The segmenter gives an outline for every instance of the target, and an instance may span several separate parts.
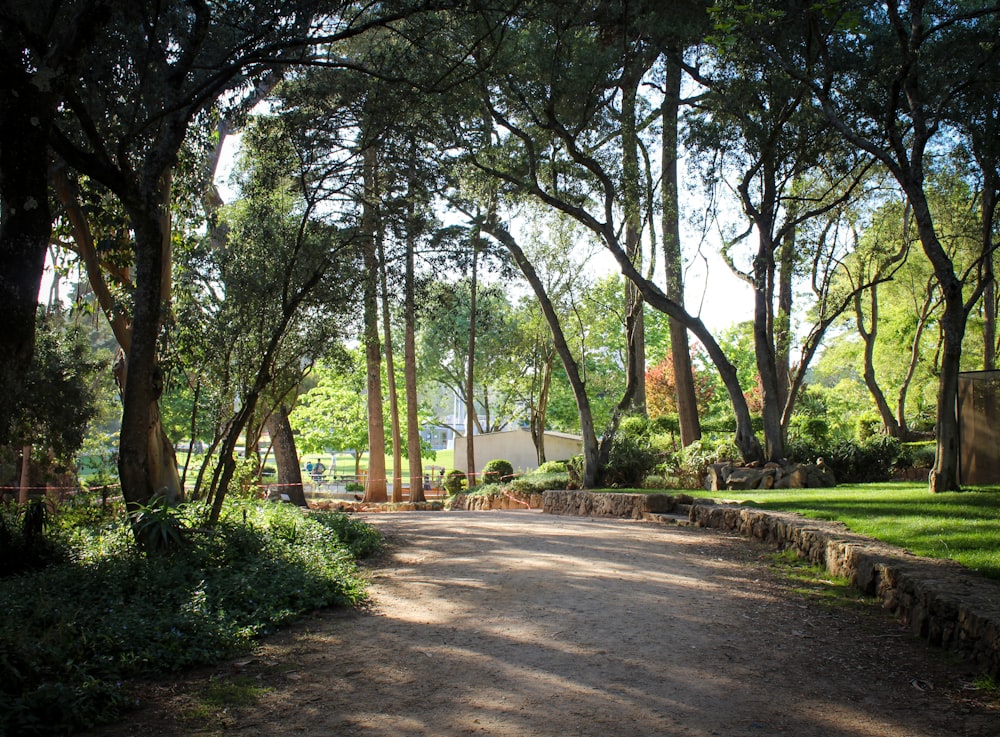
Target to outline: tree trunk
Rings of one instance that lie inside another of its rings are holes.
[[[387,501],[387,485],[385,459],[385,444],[381,376],[381,351],[378,320],[378,300],[379,268],[376,239],[377,224],[376,199],[377,195],[376,176],[377,150],[372,145],[364,151],[364,174],[365,196],[362,218],[362,236],[365,272],[363,293],[364,307],[364,341],[366,356],[369,457],[369,464],[365,487],[364,502],[378,503]]]
[[[875,374],[874,363],[874,351],[877,339],[878,329],[878,303],[877,284],[873,284],[870,288],[869,294],[870,304],[870,329],[865,328],[865,319],[861,304],[861,294],[857,293],[854,297],[856,321],[857,329],[864,343],[864,363],[863,376],[866,385],[875,402],[887,434],[892,437],[902,439],[900,426],[879,385]]]
[[[791,318],[793,299],[793,281],[795,246],[795,231],[793,227],[781,241],[778,267],[778,297],[777,312],[774,318],[774,344],[777,385],[777,406],[783,411],[788,403],[789,391],[791,383],[791,344],[792,336]]]
[[[545,432],[547,421],[547,407],[550,393],[554,355],[545,347],[545,359],[542,366],[542,374],[537,399],[531,413],[530,422],[530,430],[536,453],[536,460],[539,467],[546,462],[545,439]]]
[[[476,411],[474,394],[475,356],[477,313],[478,257],[481,236],[476,225],[477,229],[473,236],[473,253],[470,286],[470,308],[466,384],[466,456],[468,489],[475,488],[477,471],[475,460],[474,443],[474,424],[476,420]]]
[[[961,281],[955,274],[952,262],[937,237],[929,208],[921,184],[904,187],[912,208],[922,246],[933,267],[944,301],[944,311],[940,320],[943,344],[941,352],[936,425],[936,460],[929,476],[929,487],[932,492],[959,490],[959,456],[957,402],[958,396],[958,380],[962,346],[966,325],[966,312]]]
[[[993,246],[995,216],[1000,188],[997,175],[987,166],[982,166],[984,178],[982,200],[981,234],[982,278],[985,283],[983,297],[983,308],[984,326],[983,330],[984,370],[996,370],[996,340],[997,336],[996,325],[997,314],[996,293],[996,282],[993,264],[994,259]]]
[[[22,447],[20,475],[18,494],[18,504],[25,505],[30,501],[31,474],[31,463],[32,443],[27,443]]]
[[[416,156],[415,141],[410,139],[407,209],[407,225],[404,285],[404,377],[406,396],[407,426],[407,452],[410,471],[410,500],[416,502],[426,501],[423,486],[422,447],[420,432],[419,405],[417,387],[416,346],[415,262],[416,238],[415,206],[416,188]],[[413,483],[413,478],[421,480],[419,485]]]
[[[638,152],[638,137],[636,129],[636,105],[637,89],[644,68],[633,60],[625,66],[620,87],[622,98],[622,111],[621,128],[622,132],[623,200],[622,205],[624,213],[626,255],[637,270],[641,272],[642,262],[641,237],[642,232]],[[633,387],[631,404],[627,411],[646,415],[644,303],[636,285],[626,280],[625,315],[626,355],[626,385]]]
[[[267,420],[266,425],[271,438],[272,447],[277,468],[277,482],[280,492],[287,495],[292,503],[302,507],[307,507],[301,475],[301,470],[294,437],[289,419],[289,408],[280,402],[273,410]]]
[[[49,157],[48,138],[51,125],[50,100],[31,82],[26,79],[16,92],[5,84],[0,86],[0,153],[0,388],[0,445],[9,441],[25,369],[33,357],[37,301],[51,229],[52,219],[49,206]]]
[[[127,206],[135,235],[136,283],[126,377],[122,390],[123,404],[119,457],[119,471],[123,496],[129,509],[148,504],[155,498],[163,499],[168,504],[175,504],[184,499],[173,448],[162,427],[158,405],[163,386],[163,377],[158,363],[157,350],[161,319],[161,305],[168,300],[170,279],[164,279],[164,272],[170,269],[170,231],[169,210],[170,174],[161,178],[155,191]]]
[[[391,430],[393,461],[392,502],[401,502],[403,482],[402,471],[402,447],[399,406],[396,383],[392,337],[392,332],[384,248],[382,238],[382,229],[379,223],[376,239],[379,257],[379,271],[381,283],[384,347]],[[414,488],[413,474],[411,470],[409,482],[411,496]],[[419,475],[415,481],[418,486],[422,485],[422,479]]]
[[[555,349],[562,362],[577,405],[583,443],[583,453],[584,463],[579,484],[584,489],[595,488],[602,469],[600,446],[585,384],[578,365],[567,342],[557,315],[543,284],[533,266],[511,234],[494,222],[488,222],[485,226],[488,232],[507,248],[532,288],[552,333]]]
[[[667,298],[684,307],[683,266],[681,247],[679,217],[678,160],[678,122],[682,75],[680,66],[669,53],[664,57],[665,69],[665,93],[662,115],[662,182],[661,187],[663,250],[666,275],[665,291]],[[669,322],[671,355],[673,368],[681,443],[684,447],[701,438],[701,431],[687,328],[671,316]]]

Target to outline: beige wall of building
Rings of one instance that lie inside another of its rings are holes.
[[[511,430],[474,436],[476,472],[480,472],[484,465],[491,460],[499,459],[508,460],[516,471],[532,471],[538,466],[536,454],[530,432],[521,428]],[[547,460],[566,460],[582,452],[582,437],[563,433],[545,432],[545,452]],[[456,435],[454,459],[456,469],[468,473],[466,458],[466,437]]]

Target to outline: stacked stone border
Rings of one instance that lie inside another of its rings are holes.
[[[849,531],[841,524],[808,519],[795,514],[768,511],[707,499],[694,499],[685,495],[592,493],[576,491],[546,491],[543,496],[543,509],[546,513],[643,519],[665,523],[686,524],[740,534],[763,542],[781,550],[790,549],[811,562],[823,566],[833,574],[848,578],[855,587],[876,598],[911,632],[932,644],[963,655],[992,678],[1000,678],[1000,582],[985,578],[953,562],[919,557]]]

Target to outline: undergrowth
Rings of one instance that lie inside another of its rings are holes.
[[[381,543],[377,530],[341,513],[305,513],[287,504],[231,504],[219,525],[198,528],[193,521],[203,518],[194,507],[179,511],[181,536],[167,549],[152,553],[140,552],[123,515],[69,509],[50,524],[49,539],[62,550],[61,561],[0,580],[0,701],[0,735],[66,734],[118,719],[133,704],[125,684],[131,676],[168,672],[195,665],[209,664],[248,650],[256,639],[306,612],[333,605],[350,605],[363,601],[366,590],[355,559],[375,551]]]

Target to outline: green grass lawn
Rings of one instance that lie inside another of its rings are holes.
[[[331,468],[331,454],[307,454],[300,457],[300,462],[303,468],[309,462],[314,463],[320,459],[326,467],[328,476],[334,473],[338,476],[351,476],[355,474],[355,461],[352,455],[348,453],[340,453],[336,455],[336,470]],[[437,473],[443,467],[446,472],[454,468],[454,451],[449,449],[435,451],[435,459],[423,458],[423,466],[425,473],[432,465]],[[393,459],[390,454],[386,459],[387,476],[391,482],[393,471]],[[409,472],[409,460],[403,457],[401,465],[402,472],[405,480]],[[368,469],[368,454],[362,454],[360,469]]]
[[[930,494],[926,484],[883,483],[879,484],[845,485],[830,489],[802,489],[732,492],[726,492],[726,498],[740,501],[759,508],[801,513],[810,518],[841,521],[854,532],[875,538],[922,556],[951,559],[993,578],[1000,579],[1000,487],[979,488],[961,492]]]

